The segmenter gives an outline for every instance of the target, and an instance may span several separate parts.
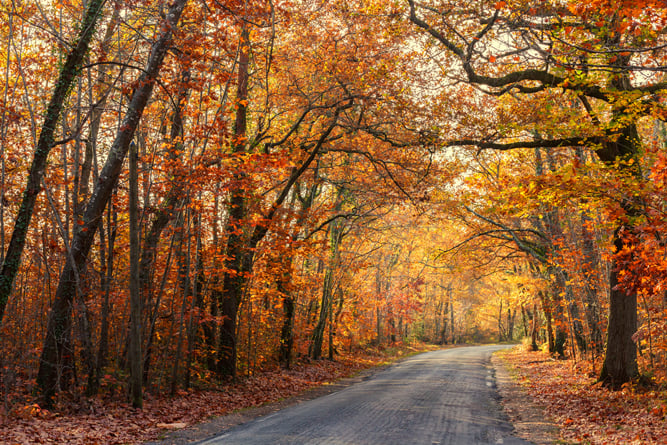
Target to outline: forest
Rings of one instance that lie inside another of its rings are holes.
[[[641,386],[667,390],[667,36],[667,5],[661,0],[169,0],[5,0],[0,9],[0,418],[28,410],[57,410],[82,399],[122,400],[139,409],[145,400],[252,378],[259,373],[416,342],[440,345],[524,341],[528,349],[587,364],[586,372],[609,394]]]

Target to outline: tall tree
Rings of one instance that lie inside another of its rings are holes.
[[[41,182],[46,166],[49,153],[56,144],[55,136],[65,103],[72,89],[72,85],[80,72],[90,45],[91,40],[95,33],[99,19],[102,15],[103,7],[106,0],[91,0],[88,4],[81,23],[78,37],[72,46],[61,69],[48,105],[33,158],[20,207],[16,216],[11,239],[6,251],[0,275],[0,322],[1,322],[8,299],[12,291],[14,280],[18,271],[37,196],[42,187]]]
[[[83,222],[76,231],[72,239],[70,252],[60,278],[53,305],[50,312],[37,381],[45,406],[52,407],[54,395],[61,386],[59,378],[64,367],[73,365],[69,341],[69,332],[71,328],[71,305],[78,290],[80,276],[84,269],[87,257],[106,206],[120,174],[121,168],[140,119],[151,95],[161,67],[170,46],[174,32],[187,0],[176,0],[171,4],[165,17],[161,22],[158,36],[152,46],[144,71],[138,78],[122,123],[83,215]]]

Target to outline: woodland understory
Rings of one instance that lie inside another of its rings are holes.
[[[168,398],[217,390],[220,397],[256,397],[242,385],[292,386],[290,374],[330,373],[373,351],[418,342],[439,345],[525,340],[539,363],[550,363],[539,350],[554,358],[564,376],[594,385],[596,397],[614,406],[624,395],[651,394],[646,415],[664,419],[667,376],[667,130],[666,125],[667,6],[660,0],[498,0],[261,0],[39,0],[9,0],[0,4],[0,421],[5,429],[14,422],[38,422],[76,411],[106,413],[119,403],[146,419]],[[543,399],[562,413],[574,413],[554,399]],[[529,351],[515,361],[532,370]],[[565,397],[568,389],[550,388]]]

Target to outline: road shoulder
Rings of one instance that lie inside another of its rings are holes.
[[[495,371],[496,383],[504,410],[514,427],[516,436],[539,445],[549,445],[559,443],[559,431],[558,427],[533,400],[526,390],[518,384],[511,374],[507,364],[495,353],[491,360]]]

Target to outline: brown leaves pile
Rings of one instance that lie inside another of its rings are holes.
[[[219,391],[183,391],[175,398],[164,397],[156,398],[147,395],[143,410],[133,410],[128,404],[103,402],[98,399],[88,400],[86,408],[72,414],[59,414],[42,410],[36,405],[26,406],[8,416],[0,416],[0,442],[4,444],[117,444],[138,443],[158,438],[165,430],[182,428],[236,410],[274,401],[295,395],[308,388],[349,376],[362,369],[370,367],[387,359],[385,355],[366,355],[341,358],[335,362],[324,360],[311,363],[298,363],[290,370],[276,370],[263,372],[251,377],[243,378],[239,383],[224,387]]]
[[[556,360],[543,352],[527,352],[522,346],[502,354],[502,358],[515,370],[520,383],[561,429],[561,436],[564,441],[588,444],[667,444],[667,388],[641,388],[629,385],[622,390],[614,392],[604,388],[596,381],[592,366],[586,362],[575,363],[571,360]]]

